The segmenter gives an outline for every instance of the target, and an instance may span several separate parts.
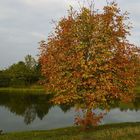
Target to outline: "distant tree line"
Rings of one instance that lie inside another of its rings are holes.
[[[39,61],[38,63],[31,55],[28,55],[26,56],[24,61],[20,61],[16,63],[11,65],[11,66],[6,69],[2,70],[0,70],[0,87],[20,87],[29,86],[38,82],[41,76],[40,67]]]

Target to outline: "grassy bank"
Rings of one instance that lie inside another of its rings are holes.
[[[139,97],[140,97],[140,86],[137,86],[135,90],[136,96]]]
[[[24,132],[12,133],[4,134],[0,136],[0,140],[139,140],[140,138],[140,123],[120,123],[122,124],[117,124],[103,125],[87,131],[81,131],[81,129],[77,127],[70,127],[58,129],[45,131],[36,131]]]
[[[0,88],[0,93],[8,93],[6,92],[10,93],[8,92],[13,93],[30,93],[28,92],[33,93],[45,93],[45,89],[41,86],[33,86],[31,87],[24,87],[16,88],[10,87]],[[137,88],[136,86],[135,92],[137,97],[140,97],[140,86],[138,86]]]
[[[45,93],[45,89],[44,91],[43,87],[30,87],[16,88],[9,87],[5,88],[0,88],[0,93],[37,93],[37,94],[41,93]]]

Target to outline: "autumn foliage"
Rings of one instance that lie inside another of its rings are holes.
[[[91,6],[87,7],[83,7],[78,11],[76,11],[71,8],[68,13],[68,16],[61,19],[58,23],[55,29],[53,34],[49,37],[47,42],[41,40],[40,47],[41,52],[40,56],[40,60],[42,65],[42,74],[47,78],[45,85],[46,89],[48,93],[54,94],[53,103],[58,104],[73,104],[77,107],[88,110],[86,112],[85,120],[86,119],[90,120],[89,123],[85,122],[86,125],[88,125],[92,122],[91,120],[95,115],[91,110],[98,108],[109,109],[110,105],[117,101],[130,101],[133,99],[134,95],[133,91],[136,83],[138,71],[139,63],[139,53],[137,47],[132,44],[127,40],[127,36],[130,35],[129,31],[131,27],[126,23],[127,18],[128,20],[127,13],[122,13],[117,4],[114,2],[104,7],[102,12],[98,12]],[[77,119],[76,123],[82,123],[85,121],[81,118],[82,119]]]

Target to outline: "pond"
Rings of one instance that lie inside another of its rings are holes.
[[[11,93],[0,93],[0,130],[2,130],[5,132],[21,131],[34,130],[44,130],[56,128],[69,126],[73,125],[73,122],[75,113],[73,108],[68,106],[54,106],[52,105],[48,102],[49,98],[48,96],[41,94],[42,95],[34,94],[29,94],[15,93],[17,94]],[[112,107],[112,108],[108,114],[104,117],[101,123],[102,124],[110,123],[127,122],[140,122],[140,98],[137,98],[134,102],[126,105],[127,104],[122,104],[118,106]]]

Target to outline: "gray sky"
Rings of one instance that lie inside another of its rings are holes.
[[[53,24],[50,22],[53,20],[57,20],[66,15],[66,14],[70,4],[71,5],[76,8],[78,7],[77,0],[5,0],[0,0],[0,69],[1,69],[5,68],[18,61],[23,60],[26,55],[29,54],[33,55],[35,57],[39,54],[38,45],[39,47],[38,42],[43,39],[47,39],[48,34],[52,31]],[[140,33],[140,0],[115,0],[119,3],[119,7],[123,10],[121,11],[127,11],[131,14],[129,16],[134,28],[131,31],[132,34],[130,38],[129,37],[130,41],[138,46],[140,46],[140,39],[139,41]],[[105,0],[95,0],[95,7],[99,9],[103,7],[104,4],[105,6]],[[79,1],[85,1],[83,0],[78,0]]]

